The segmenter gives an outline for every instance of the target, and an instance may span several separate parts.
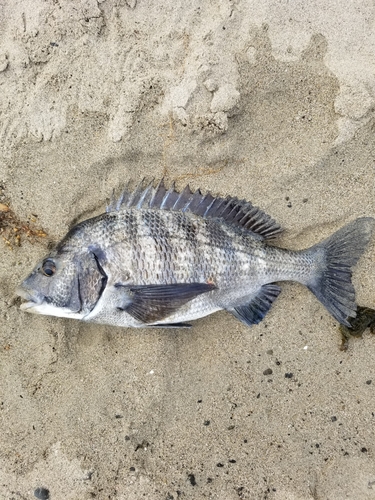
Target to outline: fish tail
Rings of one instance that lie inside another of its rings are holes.
[[[343,227],[331,236],[308,250],[314,257],[314,266],[315,270],[313,276],[305,283],[308,287],[333,316],[342,324],[351,327],[348,318],[355,317],[357,308],[355,300],[355,291],[351,280],[352,276],[352,268],[358,261],[371,237],[374,226],[375,220],[369,217],[363,217],[356,220]]]

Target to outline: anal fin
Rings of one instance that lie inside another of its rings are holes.
[[[237,306],[227,310],[243,323],[249,326],[261,322],[271,307],[274,301],[280,293],[281,289],[280,287],[274,284],[267,284],[262,286],[256,296],[249,302],[245,304]]]

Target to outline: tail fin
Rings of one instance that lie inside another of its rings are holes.
[[[371,237],[374,226],[375,220],[369,217],[363,217],[352,222],[339,230],[330,237],[308,250],[317,254],[317,273],[307,282],[308,287],[336,319],[342,324],[351,327],[348,318],[356,316],[357,306],[355,300],[355,291],[351,281],[352,273],[351,269],[358,261]]]

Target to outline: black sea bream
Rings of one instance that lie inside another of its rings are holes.
[[[282,289],[275,283],[286,280],[296,281],[307,286],[341,324],[350,326],[348,319],[356,316],[355,292],[351,280],[351,268],[358,260],[370,239],[374,224],[373,218],[359,218],[341,229],[327,239],[306,250],[292,251],[269,245],[269,241],[280,234],[281,228],[274,220],[249,202],[230,197],[222,198],[190,191],[188,186],[179,194],[173,186],[167,190],[162,180],[157,187],[142,184],[134,191],[126,190],[119,201],[110,205],[105,213],[77,224],[47,257],[43,259],[23,282],[18,292],[27,301],[21,305],[21,309],[31,312],[126,327],[183,327],[188,322],[222,309],[226,310],[247,325],[257,324],[263,319]]]

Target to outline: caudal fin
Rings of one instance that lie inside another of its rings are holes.
[[[355,291],[351,280],[352,274],[351,268],[355,265],[362,254],[371,237],[374,226],[375,219],[363,217],[356,220],[347,225],[322,242],[308,250],[316,254],[317,271],[307,284],[309,288],[335,318],[342,324],[351,327],[348,318],[356,316]]]

